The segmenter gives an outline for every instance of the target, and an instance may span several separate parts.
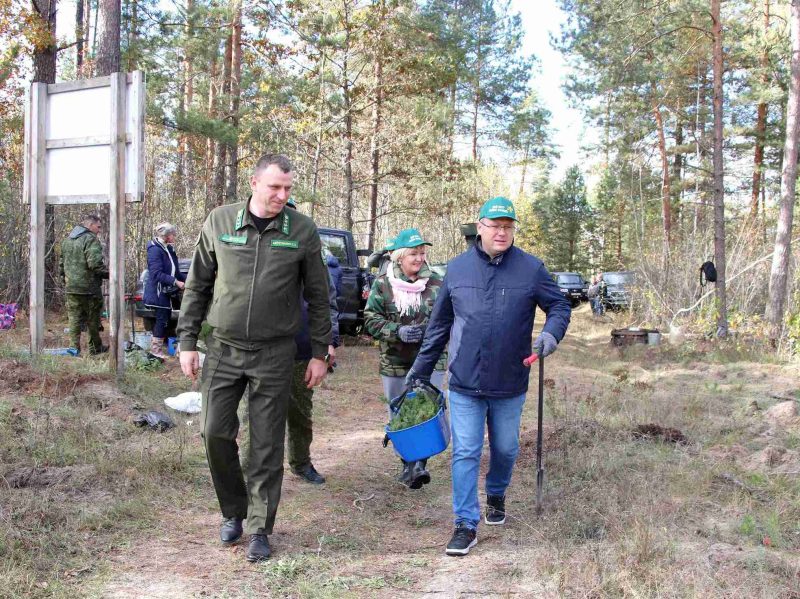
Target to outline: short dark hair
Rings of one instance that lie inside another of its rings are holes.
[[[89,224],[102,223],[102,219],[98,214],[94,213],[90,213],[83,216],[81,223],[85,224]]]
[[[258,161],[254,169],[254,174],[257,174],[266,169],[271,165],[276,165],[280,168],[282,172],[287,173],[292,172],[294,169],[292,164],[288,157],[282,154],[268,154],[263,155]]]

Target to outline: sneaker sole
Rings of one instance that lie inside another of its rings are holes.
[[[446,555],[457,556],[463,556],[468,554],[471,548],[477,544],[477,537],[464,549],[456,549],[446,548]]]
[[[504,516],[502,520],[494,521],[490,521],[485,515],[484,520],[485,524],[491,526],[503,525],[505,523],[506,519]]]

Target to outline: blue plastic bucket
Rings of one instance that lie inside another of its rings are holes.
[[[448,447],[451,438],[450,427],[443,406],[433,418],[408,428],[390,432],[388,424],[385,428],[386,435],[392,443],[395,450],[404,461],[410,462],[425,459],[440,453]],[[413,392],[409,392],[408,397],[413,396]]]
[[[176,337],[168,337],[168,356],[174,356],[178,347],[178,341]]]

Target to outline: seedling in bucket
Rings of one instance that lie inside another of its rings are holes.
[[[423,460],[444,451],[450,443],[450,430],[445,413],[445,402],[441,391],[432,386],[426,386],[404,393],[390,402],[392,418],[385,428],[384,447],[390,441],[401,458],[407,462]]]

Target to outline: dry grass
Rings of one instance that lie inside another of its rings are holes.
[[[55,366],[10,370],[7,350],[0,369],[31,377],[20,392],[0,386],[0,454],[7,474],[24,466],[65,470],[36,471],[48,486],[0,489],[0,596],[291,597],[541,596],[796,597],[800,592],[797,551],[800,547],[800,426],[796,420],[774,421],[766,410],[800,388],[792,365],[774,363],[737,346],[695,341],[684,346],[636,347],[621,351],[608,345],[610,328],[627,325],[625,313],[595,322],[582,307],[558,353],[546,363],[545,463],[547,478],[545,512],[538,518],[535,512],[535,379],[523,419],[522,450],[508,496],[509,522],[505,527],[481,527],[478,547],[465,559],[446,558],[442,551],[451,531],[449,452],[430,460],[434,481],[420,492],[409,491],[395,481],[397,457],[380,445],[384,416],[375,347],[364,343],[342,349],[337,372],[316,395],[314,463],[330,480],[323,488],[312,487],[287,474],[273,542],[275,559],[255,567],[244,562],[242,546],[222,548],[215,539],[218,516],[195,419],[180,419],[179,429],[160,435],[132,428],[129,421],[132,406],[151,407],[183,383],[173,368],[160,375],[140,374],[129,379],[118,394],[88,360],[61,359]],[[639,424],[679,429],[687,443],[667,443],[659,437],[633,434]]]

